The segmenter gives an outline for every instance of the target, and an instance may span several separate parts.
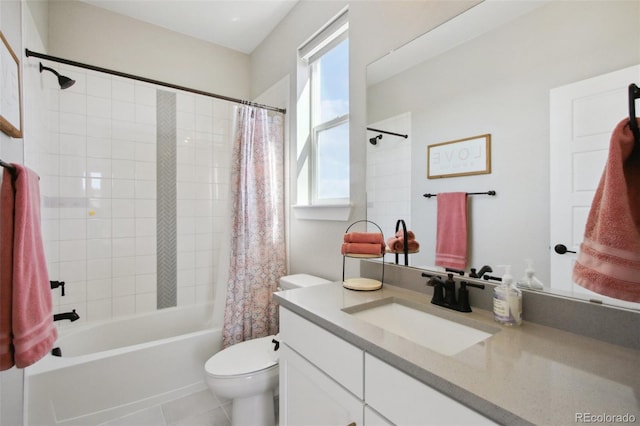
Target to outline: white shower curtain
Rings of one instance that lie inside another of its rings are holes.
[[[223,332],[223,346],[226,347],[243,341],[278,333],[278,312],[272,296],[277,287],[279,278],[285,274],[284,185],[284,154],[283,117],[279,113],[270,115],[265,109],[243,106],[237,108],[231,170],[231,240],[229,270]]]

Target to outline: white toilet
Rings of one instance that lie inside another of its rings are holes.
[[[207,384],[215,396],[233,400],[231,421],[234,426],[242,425],[253,426],[275,426],[274,403],[273,394],[278,385],[278,354],[275,350],[275,344],[271,341],[277,336],[269,336],[239,343],[229,347],[213,355],[205,364],[205,376]],[[281,277],[279,287],[283,290],[312,286],[331,282],[321,278],[305,274],[297,274]]]

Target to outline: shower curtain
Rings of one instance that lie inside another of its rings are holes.
[[[271,294],[276,290],[279,278],[285,274],[284,193],[284,155],[283,118],[281,114],[270,115],[265,109],[246,106],[237,108],[231,170],[231,239],[229,271],[223,331],[223,346],[226,347],[243,341],[278,333],[278,311]]]

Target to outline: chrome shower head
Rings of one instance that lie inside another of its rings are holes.
[[[57,76],[59,84],[61,89],[66,89],[74,85],[76,81],[72,79],[65,76],[60,75],[58,72],[51,68],[44,66],[40,62],[39,67],[41,73],[44,69],[51,72]]]
[[[379,139],[382,139],[383,135],[381,134],[378,135],[374,137],[369,139],[369,141],[373,146],[377,145]]]

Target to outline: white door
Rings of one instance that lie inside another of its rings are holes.
[[[577,253],[557,254],[554,248],[558,243],[566,246],[567,250],[577,252],[583,239],[585,226],[592,200],[606,163],[611,132],[621,120],[629,116],[628,101],[628,87],[631,83],[640,84],[640,65],[552,89],[550,93],[550,265],[551,288],[571,292],[595,295],[572,282],[571,276]],[[640,113],[640,104],[636,108]]]

